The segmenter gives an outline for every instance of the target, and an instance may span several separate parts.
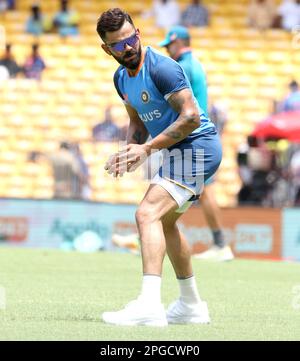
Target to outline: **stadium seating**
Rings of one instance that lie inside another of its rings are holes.
[[[95,23],[100,12],[112,6],[121,6],[133,14],[146,43],[155,47],[163,36],[163,31],[155,27],[153,18],[145,20],[140,15],[142,10],[150,7],[152,1],[72,0],[72,7],[78,10],[81,17],[79,37],[63,39],[54,34],[46,34],[36,38],[24,33],[24,26],[32,0],[23,0],[18,3],[18,10],[1,15],[0,22],[6,29],[7,41],[12,43],[17,62],[23,62],[30,50],[30,45],[38,41],[47,65],[42,82],[20,79],[9,80],[0,86],[0,120],[0,197],[52,197],[52,188],[51,168],[42,162],[35,164],[27,161],[27,155],[31,150],[53,151],[60,140],[79,141],[91,171],[92,199],[96,201],[138,202],[147,186],[141,171],[117,181],[112,181],[102,170],[106,155],[117,149],[117,144],[94,144],[91,139],[91,128],[103,118],[104,107],[108,104],[114,104],[117,124],[124,125],[127,121],[127,115],[114,89],[112,77],[117,65],[101,51],[99,39],[95,31]],[[212,12],[212,25],[208,28],[191,28],[192,42],[196,54],[202,62],[207,72],[211,101],[225,103],[228,110],[228,123],[223,134],[224,150],[224,160],[219,171],[216,191],[220,206],[234,205],[240,184],[235,161],[236,148],[244,141],[256,122],[267,116],[273,100],[281,98],[291,77],[298,71],[300,64],[300,53],[291,47],[291,35],[281,30],[269,30],[263,33],[246,27],[247,0],[239,1],[235,0],[225,1],[204,1]],[[58,1],[44,0],[41,4],[42,10],[51,17],[58,8]],[[179,1],[182,8],[188,4],[189,0]]]

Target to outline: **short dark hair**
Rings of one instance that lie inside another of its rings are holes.
[[[105,40],[106,32],[111,32],[119,30],[123,25],[126,21],[127,21],[134,26],[132,19],[128,13],[119,8],[112,8],[102,14],[98,20],[97,25],[97,32],[103,41]]]
[[[185,46],[190,46],[191,44],[190,38],[186,39],[182,39]]]
[[[61,148],[59,149],[65,149],[70,150],[71,148],[71,144],[65,141],[63,141],[61,142],[59,147]]]

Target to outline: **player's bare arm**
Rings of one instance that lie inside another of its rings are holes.
[[[127,133],[127,138],[126,140],[127,144],[144,144],[149,134],[138,114],[135,109],[130,106],[131,105],[125,105],[126,109],[130,119],[130,123],[129,126]]]
[[[145,150],[144,144],[148,136],[148,132],[135,109],[129,105],[125,105],[126,109],[130,119],[130,123],[128,129],[126,143],[127,141],[127,146],[111,156],[107,162],[105,168],[109,174],[113,174],[115,177],[123,175],[132,165],[137,163],[137,161],[139,166],[146,158],[147,154]],[[131,150],[133,154],[128,154]],[[139,155],[134,155],[137,153]]]
[[[129,144],[122,152],[118,154],[117,161],[110,162],[109,167],[109,173],[114,174],[119,173],[121,168],[123,170],[122,175],[126,170],[134,171],[146,158],[151,152],[170,147],[184,139],[191,133],[200,126],[200,116],[191,91],[188,89],[184,89],[174,93],[169,97],[168,101],[173,108],[179,115],[177,120],[156,137],[150,141],[142,145],[134,144]]]
[[[183,140],[196,129],[200,126],[200,116],[191,91],[187,88],[174,93],[169,97],[168,101],[172,107],[179,115],[176,121],[167,128],[160,134],[145,144],[147,152],[148,153],[155,150],[160,150],[171,146]]]

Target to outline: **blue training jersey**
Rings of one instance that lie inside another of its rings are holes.
[[[194,56],[191,50],[188,47],[188,50],[184,51],[176,61],[181,65],[185,72],[190,82],[194,95],[198,102],[201,108],[202,108],[206,115],[208,115],[208,102],[207,85],[206,76],[203,68],[200,62]]]
[[[120,66],[115,73],[114,80],[115,86],[120,96],[123,100],[125,104],[128,104],[136,110],[152,138],[163,132],[168,127],[177,120],[179,114],[171,106],[168,102],[168,99],[172,93],[188,88],[192,90],[191,85],[186,74],[182,68],[177,62],[166,56],[159,53],[150,47],[147,47],[144,62],[140,70],[136,76],[130,76],[124,66]],[[209,119],[199,105],[194,97],[200,115],[201,125],[188,136],[191,140],[215,126]]]

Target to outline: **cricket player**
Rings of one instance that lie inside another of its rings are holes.
[[[207,304],[200,296],[192,269],[190,248],[184,236],[179,232],[176,221],[200,195],[205,181],[215,173],[219,166],[222,156],[221,145],[214,125],[207,117],[195,98],[189,81],[182,68],[176,61],[157,52],[150,47],[143,47],[141,41],[141,33],[135,26],[129,14],[116,7],[101,14],[97,24],[97,31],[103,42],[102,49],[120,64],[114,76],[114,82],[117,92],[123,101],[130,119],[126,147],[110,157],[105,166],[109,174],[120,177],[126,172],[134,171],[151,153],[162,150],[164,158],[158,173],[153,179],[136,213],[136,221],[141,243],[141,250],[143,273],[141,291],[137,298],[118,311],[103,313],[102,318],[104,322],[117,325],[134,325],[165,326],[169,323],[209,323],[210,319]],[[161,279],[163,262],[166,251],[170,259],[178,281],[180,293],[179,298],[170,305],[166,312],[161,301]],[[152,140],[147,140],[150,134]]]

